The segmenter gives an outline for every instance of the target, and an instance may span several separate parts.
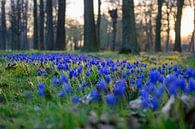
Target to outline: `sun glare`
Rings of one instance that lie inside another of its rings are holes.
[[[181,29],[181,35],[182,37],[186,37],[192,34],[194,27],[193,28],[194,22],[193,24],[194,20],[193,22],[194,16],[194,12],[192,8],[191,7],[187,7],[183,9],[183,13]],[[81,21],[82,21],[83,11],[83,1],[81,0],[70,0],[72,1],[68,4],[67,11],[67,16],[78,20]],[[94,1],[95,13],[97,12],[97,0]],[[174,31],[171,31],[171,37],[174,38]],[[109,7],[102,6],[107,9]],[[103,10],[105,10],[104,8]]]
[[[193,28],[194,22],[193,24],[194,16],[194,12],[192,8],[190,7],[188,7],[184,9],[183,12],[182,22],[181,29],[181,33],[182,37],[186,37],[192,34],[194,27]]]
[[[66,12],[68,17],[74,18],[78,19],[79,18],[83,15],[83,1],[81,0],[70,0],[72,1],[68,3],[70,4],[67,5],[67,12]]]

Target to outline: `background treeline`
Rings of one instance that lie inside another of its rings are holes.
[[[94,13],[94,0],[84,0],[84,14],[83,19],[84,23],[78,19],[71,19],[70,17],[66,17],[66,9],[71,1],[61,0],[0,0],[0,50],[27,50],[31,49],[46,50],[72,50],[93,51],[106,50],[119,51],[123,53],[139,53],[139,51],[176,51],[180,52],[185,51],[194,51],[195,30],[187,37],[183,37],[181,34],[182,13],[185,7],[192,7],[195,11],[195,0],[144,0],[135,4],[133,0],[97,0],[98,9],[97,13]],[[102,10],[102,4],[108,4],[109,6],[107,10]],[[174,31],[174,35],[170,32]]]

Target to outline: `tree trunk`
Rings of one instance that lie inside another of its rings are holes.
[[[182,52],[181,43],[181,25],[182,13],[184,4],[184,0],[177,0],[177,12],[176,16],[175,29],[175,42],[174,51]]]
[[[11,38],[11,48],[12,50],[16,50],[16,25],[15,27],[16,21],[16,12],[15,1],[13,0],[11,0],[10,5],[11,8],[10,13],[10,24]]]
[[[15,11],[17,12],[16,15],[16,49],[19,50],[21,49],[21,1],[19,0],[17,0],[16,7],[17,10]]]
[[[117,28],[116,30],[117,26],[117,21],[113,21],[112,25],[113,23],[112,28],[113,26],[112,36],[112,51],[115,51],[116,43],[116,36]]]
[[[120,53],[122,53],[129,54],[127,53],[139,54],[139,47],[137,43],[136,30],[135,18],[134,11],[134,1],[132,0],[123,0],[122,10],[123,12],[122,20],[123,26],[123,32],[122,36],[123,34],[122,49],[121,47]]]
[[[40,4],[39,8],[40,14],[39,29],[39,40],[40,48],[38,49],[43,50],[44,50],[45,46],[44,48],[44,20],[45,22],[44,17],[45,17],[44,12],[44,0],[40,0]]]
[[[156,20],[156,32],[155,47],[155,51],[157,52],[161,51],[161,24],[162,14],[162,10],[163,0],[158,0],[158,12]]]
[[[46,44],[47,47],[45,47],[49,50],[53,50],[54,44],[54,40],[53,25],[53,20],[52,15],[53,11],[52,6],[52,0],[47,0],[46,11],[47,15],[46,28],[46,32],[47,30],[46,35],[46,42],[47,46]]]
[[[165,51],[168,52],[169,51],[169,47],[170,35],[170,16],[171,8],[168,12],[167,10],[167,31],[166,29],[167,33],[166,42],[165,48]],[[168,6],[167,5],[167,7],[168,7]]]
[[[170,26],[170,14],[172,13],[172,9],[171,4],[170,6],[168,1],[166,4],[167,11],[166,9],[167,19],[166,18],[167,22],[167,31],[166,29],[167,34],[165,47],[165,51],[168,52],[169,50],[170,34],[170,29],[171,31]]]
[[[152,14],[153,10],[150,10],[149,15],[149,27],[148,25],[149,29],[148,27],[149,35],[149,41],[150,41],[149,45],[149,49],[148,49],[150,52],[151,48],[153,48],[153,31],[152,18]],[[151,3],[150,8],[152,9],[154,5],[152,4],[154,3]],[[153,50],[155,49],[151,49]]]
[[[28,30],[28,2],[30,1],[25,0],[21,0],[21,24],[20,26],[21,30],[20,28],[21,33],[20,35],[21,41],[20,46],[21,44],[21,49],[24,50],[28,49],[28,38],[27,34]]]
[[[190,49],[190,51],[195,52],[195,0],[193,0],[193,4],[194,8],[193,6],[194,10],[194,28],[191,40]]]
[[[1,23],[0,30],[1,40],[0,38],[1,41],[0,46],[0,50],[5,50],[6,48],[7,31],[6,27],[7,29],[6,24],[6,17],[5,6],[6,2],[7,1],[3,0],[1,2]]]
[[[117,25],[117,20],[118,16],[117,9],[112,9],[114,10],[109,10],[109,13],[112,19],[112,45],[111,50],[114,51],[115,51],[116,41],[116,33],[117,29],[116,31],[117,27],[116,29]]]
[[[33,0],[34,5],[33,8],[34,6],[33,11],[34,24],[33,28],[34,26],[33,36],[34,36],[33,38],[34,42],[33,40],[34,44],[34,49],[38,49],[39,48],[38,41],[38,28],[37,15],[37,0]]]
[[[25,38],[25,49],[28,50],[29,50],[29,46],[28,35],[28,12],[29,6],[29,2],[30,1],[26,0],[25,5],[25,17],[24,15],[25,19],[25,31],[24,29],[25,36],[24,34]]]
[[[74,48],[74,50],[78,50],[79,46],[78,45],[79,41],[79,37],[77,33],[74,37],[73,35]]]
[[[58,11],[58,16],[57,29],[56,44],[56,49],[59,50],[64,50],[65,48],[65,40],[66,42],[65,36],[66,38],[65,29],[65,16],[66,4],[66,0],[58,0],[58,8],[59,6]]]
[[[195,52],[195,0],[194,1],[194,26],[193,37],[192,48],[192,52]]]
[[[96,39],[96,31],[95,24],[94,15],[94,11],[93,0],[84,0],[84,46],[83,51],[90,52],[98,51],[98,45]]]
[[[96,28],[97,34],[97,38],[98,50],[100,47],[100,32],[101,18],[101,0],[98,0],[98,12],[97,25],[97,30]]]

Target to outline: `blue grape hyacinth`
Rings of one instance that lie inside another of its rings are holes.
[[[112,94],[107,94],[105,97],[106,103],[111,106],[118,104],[117,103],[117,98]]]
[[[107,89],[107,85],[105,81],[102,79],[98,81],[97,84],[97,88],[99,88],[101,90],[106,90]]]
[[[39,96],[45,96],[45,84],[43,82],[39,82],[38,85],[38,92]]]

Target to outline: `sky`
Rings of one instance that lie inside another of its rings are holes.
[[[78,18],[82,16],[83,14],[83,0],[68,0],[67,11],[66,13],[68,14],[66,15],[72,18]]]
[[[188,7],[184,9],[183,12],[182,24],[181,29],[181,33],[183,36],[187,36],[193,32],[194,26],[194,22],[193,24],[194,20],[193,22],[194,18],[194,12],[192,8]]]
[[[84,9],[83,11],[84,6],[82,5],[84,5],[83,2],[85,0],[68,0],[67,3],[68,3],[67,8],[67,15],[73,18],[79,18],[83,16]],[[94,0],[94,7],[95,13],[97,13],[98,5],[98,0]],[[104,2],[105,0],[102,0],[102,4],[103,2],[102,6],[102,10],[105,10],[109,8],[107,4],[104,3],[106,2]],[[141,0],[135,0],[135,4],[139,2]]]
[[[82,18],[84,10],[83,1],[85,0],[68,0],[67,10],[66,14],[68,18],[69,17],[75,19],[79,19],[77,20],[82,21]],[[189,8],[184,9],[183,14],[181,30],[181,32],[183,36],[187,36],[191,34],[193,30],[193,22],[194,16],[193,12],[194,13],[192,8],[188,7]],[[94,9],[95,14],[97,14],[98,0],[94,0]],[[108,11],[109,6],[106,4],[102,4],[102,10],[106,11],[107,9]],[[139,2],[140,1],[142,0],[135,0],[135,4]],[[102,0],[103,3],[106,0]],[[173,33],[172,36],[174,35]]]
[[[67,15],[68,16],[72,18],[79,18],[83,16],[84,10],[84,5],[83,1],[85,0],[68,0],[67,3],[68,3],[67,8],[67,13],[66,11]],[[94,9],[96,14],[98,9],[98,7],[97,9],[98,5],[98,0],[94,0]],[[106,8],[105,5],[102,5],[102,9],[105,9]],[[101,0],[103,1],[105,0]]]

